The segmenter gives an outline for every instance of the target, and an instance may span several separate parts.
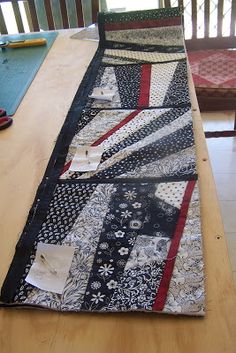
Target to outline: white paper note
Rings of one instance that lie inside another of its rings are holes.
[[[115,92],[114,91],[107,88],[105,88],[95,87],[92,93],[89,97],[95,99],[99,100],[112,101],[115,94]]]
[[[78,172],[94,171],[96,170],[100,162],[103,151],[103,148],[100,146],[93,146],[95,147],[89,146],[83,146],[81,147],[77,147],[77,148],[76,152],[69,169],[71,171],[80,171]]]
[[[69,274],[70,269],[75,248],[71,246],[54,245],[41,243],[38,243],[35,260],[34,261],[26,278],[26,281],[34,286],[43,290],[57,293],[62,294],[65,284],[67,278]]]

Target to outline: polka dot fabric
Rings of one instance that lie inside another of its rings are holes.
[[[140,21],[158,19],[171,19],[177,17],[177,18],[181,16],[181,12],[179,8],[167,8],[169,9],[164,9],[140,11],[132,11],[124,13],[105,13],[101,14],[99,19],[99,23],[111,23],[135,21]]]
[[[58,244],[66,237],[79,213],[86,204],[86,203],[90,198],[95,188],[94,184],[89,185],[58,184],[53,195],[53,198],[49,206],[49,210],[38,234],[37,242],[43,241],[47,243],[54,244]]]
[[[141,66],[139,65],[133,65],[131,66],[116,66],[115,68],[115,72],[122,103],[122,107],[127,108],[138,106],[138,101],[140,94],[141,71]]]
[[[185,104],[190,103],[190,100],[188,86],[187,64],[186,60],[178,63],[170,84],[168,87],[163,103],[163,105],[176,104],[176,105],[181,104]]]
[[[179,209],[181,205],[183,197],[185,191],[186,183],[182,181],[183,182],[169,183],[162,183],[158,184],[155,195],[162,200],[171,205]]]

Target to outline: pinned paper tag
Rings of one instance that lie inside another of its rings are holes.
[[[38,243],[35,260],[34,261],[26,278],[26,281],[34,286],[43,290],[57,293],[61,295],[65,286],[66,279],[68,278],[69,270],[70,269],[75,248],[71,246],[53,245],[50,244]]]
[[[82,147],[77,147],[77,148],[76,152],[69,169],[71,171],[85,172],[88,171],[95,171],[97,168],[100,162],[103,151],[103,148],[100,146],[93,146],[95,147],[89,146],[84,146]]]
[[[114,91],[109,89],[96,87],[93,91],[91,95],[89,97],[94,99],[101,100],[112,101],[115,94],[115,92]]]

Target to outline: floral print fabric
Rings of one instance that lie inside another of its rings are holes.
[[[21,290],[15,297],[16,302],[38,305],[60,310],[73,311],[85,310],[106,311],[152,310],[165,265],[168,260],[168,252],[180,212],[181,204],[187,183],[182,181],[165,183],[150,182],[146,183],[90,184],[83,182],[80,187],[75,183],[70,184],[70,192],[67,185],[63,183],[58,185],[46,217],[47,225],[43,223],[40,233],[44,232],[44,242],[51,243],[55,241],[47,230],[51,228],[55,211],[55,200],[59,200],[65,189],[71,196],[71,201],[76,200],[79,190],[84,189],[93,191],[90,197],[83,200],[84,205],[78,213],[75,222],[69,226],[68,233],[61,241],[62,245],[74,245],[76,249],[73,261],[63,294],[49,293],[33,287],[22,280]],[[190,206],[183,238],[181,242],[181,248],[196,253],[197,266],[194,283],[191,283],[190,278],[183,275],[184,270],[195,269],[193,260],[189,260],[189,265],[181,255],[182,249],[177,258],[177,267],[173,275],[173,288],[171,283],[166,305],[166,312],[183,312],[181,304],[187,305],[185,298],[181,297],[180,304],[172,306],[171,295],[176,295],[177,288],[183,280],[187,282],[188,289],[191,293],[188,302],[189,307],[194,306],[194,314],[197,314],[196,305],[202,315],[204,295],[201,289],[203,279],[201,260],[201,237],[199,231],[199,220],[198,189],[196,185]],[[57,219],[54,235],[65,221],[61,214]],[[191,303],[198,290],[198,303]],[[30,263],[24,275],[26,276],[30,266]],[[180,265],[180,261],[184,261],[184,267]],[[66,204],[61,203],[61,207],[65,208]],[[187,244],[185,237],[189,237]],[[182,272],[181,277],[177,271]]]

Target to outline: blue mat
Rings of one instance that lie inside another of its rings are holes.
[[[41,32],[43,33],[38,33],[18,35],[12,35],[0,37],[0,40],[9,40],[30,39],[42,37],[47,38],[47,45],[43,46],[24,48],[12,49],[8,48],[4,50],[0,50],[0,107],[5,109],[8,115],[13,115],[20,103],[38,70],[39,69],[58,34],[57,32],[47,33]]]

